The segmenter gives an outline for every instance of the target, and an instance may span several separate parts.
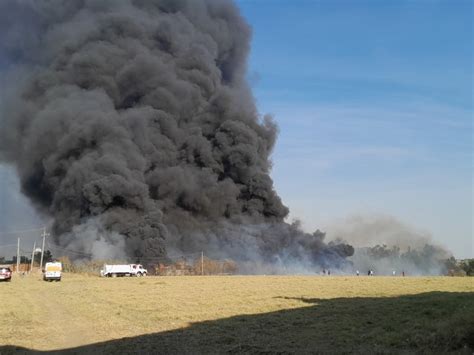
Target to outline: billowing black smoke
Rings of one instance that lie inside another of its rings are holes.
[[[341,264],[354,250],[348,245],[325,245],[321,233],[305,234],[296,226],[283,223],[288,211],[274,190],[269,173],[271,166],[269,158],[278,130],[270,117],[260,117],[245,77],[251,31],[232,2],[220,0],[42,0],[2,0],[0,4],[1,63],[8,67],[9,93],[4,95],[0,135],[0,149],[3,159],[15,165],[20,177],[23,191],[40,210],[54,219],[53,232],[59,245],[106,256],[100,248],[148,260],[166,255],[167,251],[191,252],[203,250],[210,255],[231,257],[240,260],[257,260],[274,264],[298,261],[312,266]]]

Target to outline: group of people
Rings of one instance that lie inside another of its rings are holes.
[[[328,269],[322,269],[322,274],[330,276],[331,275],[331,271]],[[374,276],[375,274],[373,269],[368,269],[367,274],[367,276]],[[360,271],[358,270],[356,270],[356,275],[359,276],[360,276]],[[393,277],[394,276],[396,276],[396,272],[394,269],[392,272]],[[403,270],[401,274],[403,276],[405,276],[405,272]]]
[[[369,269],[367,274],[368,276],[372,276],[374,275],[374,271],[371,269]],[[356,270],[356,275],[359,276],[360,274],[359,270]]]
[[[374,270],[370,269],[369,269],[367,273],[368,276],[374,276]],[[394,276],[396,276],[396,272],[394,269],[392,272],[393,277]],[[356,270],[356,275],[359,276],[360,274],[359,270]],[[402,276],[405,276],[405,272],[403,270],[402,272]]]

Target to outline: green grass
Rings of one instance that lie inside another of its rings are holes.
[[[10,283],[0,283],[1,300],[7,300],[7,305],[0,308],[0,354],[23,350],[68,350],[72,352],[102,353],[106,352],[219,353],[472,353],[474,348],[474,280],[470,278],[440,277],[422,278],[404,277],[233,276],[159,277],[104,279],[96,277],[65,274],[61,283],[41,282],[39,276],[17,277]]]

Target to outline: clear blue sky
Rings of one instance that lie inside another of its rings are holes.
[[[450,248],[457,257],[474,257],[472,220],[473,216],[472,149],[473,87],[473,10],[471,1],[369,1],[237,0],[244,16],[254,29],[249,75],[261,113],[273,113],[280,127],[280,136],[273,156],[274,166],[272,175],[279,193],[292,212],[291,216],[300,218],[307,229],[329,226],[337,219],[356,214],[380,214],[391,215],[416,228],[431,233],[434,240]]]

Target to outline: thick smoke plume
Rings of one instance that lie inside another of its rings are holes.
[[[22,190],[41,212],[53,218],[53,232],[57,244],[90,253],[107,245],[145,262],[166,256],[167,251],[192,252],[203,250],[213,256],[285,266],[294,263],[311,266],[341,265],[354,249],[346,244],[324,244],[322,233],[304,234],[298,227],[282,222],[289,212],[274,190],[269,173],[272,164],[269,159],[277,134],[277,127],[270,117],[260,117],[245,78],[251,31],[232,2],[220,0],[82,0],[68,1],[5,0],[0,3],[0,61],[7,65],[11,85],[4,99],[1,119],[0,150],[4,160],[15,165],[21,180]]]

